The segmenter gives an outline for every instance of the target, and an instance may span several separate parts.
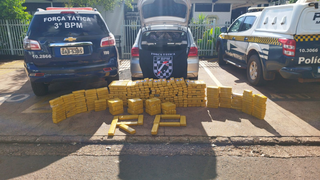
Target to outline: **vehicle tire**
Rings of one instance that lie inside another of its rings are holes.
[[[112,83],[112,81],[116,81],[119,80],[119,71],[118,74],[115,76],[114,77],[110,77],[106,78],[106,82],[107,80],[108,85]]]
[[[250,84],[257,86],[264,84],[265,82],[263,75],[262,66],[260,60],[260,59],[257,54],[250,56],[247,67],[247,77]]]
[[[191,80],[198,80],[198,76],[196,77],[188,78]]]
[[[41,83],[37,83],[31,82],[32,89],[35,95],[38,96],[43,96],[47,94],[48,94],[48,84]]]
[[[227,64],[226,61],[223,60],[223,52],[221,48],[221,45],[219,45],[218,48],[218,62],[219,66],[223,66]]]

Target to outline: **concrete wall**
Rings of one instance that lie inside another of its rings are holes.
[[[98,7],[97,10],[99,11],[106,22],[110,31],[115,35],[121,35],[122,33],[122,28],[124,17],[123,6],[125,5],[121,4],[121,6],[117,6],[113,11],[105,11],[102,7]]]

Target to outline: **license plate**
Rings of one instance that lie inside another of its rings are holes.
[[[84,52],[83,47],[64,47],[66,48],[61,48],[60,51],[61,51],[61,55],[77,55],[84,54]]]

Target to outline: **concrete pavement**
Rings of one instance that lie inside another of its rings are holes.
[[[102,82],[85,84],[81,83],[63,83],[50,86],[50,94],[43,97],[37,97],[33,95],[30,84],[27,79],[20,61],[0,65],[0,73],[2,77],[0,81],[0,143],[101,143],[105,144],[112,143],[198,143],[255,145],[264,144],[273,145],[277,144],[282,145],[320,145],[320,114],[318,110],[320,106],[319,92],[320,88],[319,84],[300,84],[296,82],[285,80],[281,80],[270,83],[265,87],[255,88],[248,85],[245,81],[243,70],[239,70],[232,67],[221,68],[214,62],[201,61],[200,76],[208,85],[218,85],[217,81],[224,85],[233,86],[233,92],[241,93],[245,89],[250,89],[256,94],[264,94],[269,98],[267,102],[267,111],[265,119],[261,120],[233,109],[220,108],[216,109],[201,107],[177,108],[177,113],[187,117],[187,127],[160,127],[157,136],[152,136],[151,131],[154,117],[144,113],[144,125],[135,127],[136,135],[130,135],[118,128],[114,137],[108,137],[107,134],[113,117],[108,111],[81,113],[56,124],[52,123],[50,109],[48,101],[59,96],[70,93],[74,90],[102,87],[107,85]],[[121,68],[121,78],[125,79],[130,78],[128,61],[123,61]]]

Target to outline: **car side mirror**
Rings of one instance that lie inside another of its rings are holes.
[[[222,27],[220,30],[221,33],[227,33],[227,28],[226,27]]]

